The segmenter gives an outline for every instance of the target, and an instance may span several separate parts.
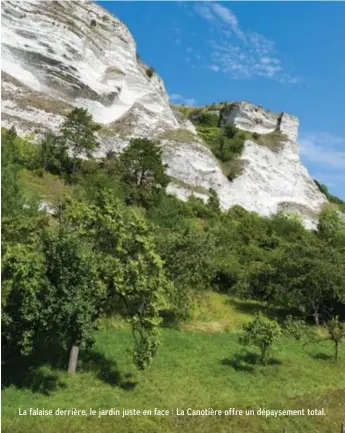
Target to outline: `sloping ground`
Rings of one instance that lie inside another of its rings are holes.
[[[4,432],[51,433],[103,432],[126,433],[142,432],[163,433],[268,433],[281,432],[284,425],[289,433],[332,433],[340,431],[340,424],[343,420],[345,400],[345,381],[344,370],[345,348],[341,347],[339,365],[332,361],[333,348],[330,342],[311,344],[305,347],[289,338],[283,337],[280,350],[274,353],[272,362],[265,367],[255,364],[255,353],[244,351],[237,341],[242,324],[253,318],[253,312],[259,309],[270,315],[269,310],[258,303],[233,300],[228,301],[224,296],[212,294],[196,308],[195,315],[201,322],[204,309],[209,306],[208,318],[217,323],[228,320],[228,331],[199,328],[193,332],[163,330],[162,346],[150,369],[143,372],[136,371],[131,365],[131,359],[127,351],[131,344],[131,333],[124,327],[109,327],[98,334],[96,346],[91,354],[82,353],[78,373],[72,377],[63,372],[46,366],[30,372],[30,376],[5,389],[2,394],[2,427]],[[200,410],[209,408],[225,410],[232,408],[240,410],[261,408],[273,410],[296,409],[324,409],[325,416],[204,416],[177,415],[177,409],[186,411],[189,408]],[[96,409],[96,416],[18,416],[18,407],[22,410],[32,407],[50,409]],[[158,409],[171,411],[169,416],[146,416],[142,415],[126,417],[108,415],[98,418],[98,408],[107,409]],[[196,323],[194,318],[189,325]]]

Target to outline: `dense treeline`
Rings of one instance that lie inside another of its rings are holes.
[[[67,117],[56,136],[49,132],[36,146],[18,137],[14,129],[2,132],[2,197],[3,359],[8,365],[15,358],[36,354],[66,358],[66,352],[71,352],[69,370],[75,372],[79,348],[89,348],[93,343],[94,333],[102,316],[120,314],[127,318],[133,329],[133,355],[135,364],[142,369],[148,365],[159,347],[159,326],[175,326],[189,315],[192,302],[209,289],[250,299],[263,300],[283,308],[285,315],[293,318],[293,322],[310,321],[317,325],[327,323],[337,342],[345,316],[345,223],[336,205],[329,205],[323,210],[317,231],[306,231],[298,218],[280,214],[265,219],[236,205],[225,213],[221,211],[217,194],[212,189],[207,205],[193,196],[185,203],[165,192],[169,179],[165,172],[159,143],[146,139],[132,139],[129,146],[120,154],[110,152],[103,158],[93,158],[92,154],[99,146],[96,133],[100,128],[85,109],[75,109]],[[39,202],[28,198],[20,174],[24,169],[44,178],[50,172],[73,187],[73,193],[56,203],[53,215],[39,210]],[[254,337],[262,325],[258,317],[252,327],[247,328],[245,341],[257,343]],[[274,341],[275,326],[267,325]],[[266,362],[268,350],[264,348],[261,359]]]

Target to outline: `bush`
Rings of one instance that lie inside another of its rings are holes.
[[[217,114],[209,113],[202,113],[199,118],[199,124],[203,126],[217,127],[219,122],[219,117]]]
[[[258,133],[254,132],[253,134],[253,138],[254,140],[258,140],[260,137],[260,135]]]
[[[90,23],[91,28],[92,27],[96,27],[97,24],[96,20],[92,19]]]
[[[260,350],[260,362],[265,366],[271,355],[272,348],[274,344],[278,341],[281,335],[281,330],[279,324],[264,317],[261,312],[260,312],[252,322],[244,325],[243,327],[244,331],[244,335],[240,339],[240,343],[244,345],[252,345]]]
[[[150,67],[146,69],[146,75],[150,78],[152,78],[155,73],[155,69],[152,67]]]

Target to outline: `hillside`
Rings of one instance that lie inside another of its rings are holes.
[[[338,430],[343,420],[341,406],[345,400],[344,389],[344,359],[337,367],[328,360],[332,355],[330,344],[311,344],[306,347],[290,338],[284,338],[282,352],[276,354],[272,363],[265,368],[254,363],[254,356],[244,354],[237,340],[242,325],[251,319],[253,311],[266,308],[261,304],[228,299],[221,295],[212,294],[203,307],[195,313],[196,319],[186,324],[189,332],[168,329],[163,332],[162,347],[150,371],[143,373],[132,368],[125,350],[129,348],[130,332],[124,325],[115,321],[105,323],[102,331],[98,333],[96,345],[91,353],[83,353],[80,364],[80,373],[72,378],[65,373],[48,367],[43,368],[28,380],[25,391],[12,386],[3,392],[3,427],[6,432],[44,433],[48,430],[52,433],[90,431],[100,433],[108,430],[117,433],[135,433],[139,431],[149,431],[153,433],[176,433],[181,431],[191,433],[230,432],[248,432],[268,433],[281,432],[283,427],[294,433],[332,433]],[[326,416],[267,417],[263,416],[177,416],[177,410],[214,408],[225,410],[231,408],[240,410],[264,408],[269,409],[298,409],[307,408],[324,408]],[[95,408],[97,415],[84,420],[82,416],[38,417],[14,417],[13,413],[19,409],[11,402],[16,402],[22,409],[30,407],[50,409],[63,408]],[[167,409],[174,412],[173,416],[132,416],[124,418],[109,415],[98,418],[98,408],[107,409],[137,408],[144,409]],[[225,332],[221,330],[221,316],[231,318],[231,323]],[[204,316],[207,308],[208,321]],[[340,356],[345,357],[343,349]]]
[[[274,147],[279,151],[273,151],[272,147],[262,146],[253,136],[245,141],[241,157],[243,169],[235,179],[229,179],[225,170],[197,133],[191,121],[169,105],[169,100],[162,79],[138,57],[134,39],[125,25],[98,5],[86,0],[77,3],[55,2],[44,8],[34,0],[17,3],[5,0],[2,4],[2,122],[5,127],[15,126],[21,136],[31,133],[39,137],[45,130],[56,132],[66,113],[76,106],[88,108],[96,121],[103,125],[99,135],[102,145],[97,154],[103,157],[107,151],[119,151],[127,146],[130,138],[134,136],[160,139],[168,174],[173,178],[168,190],[182,199],[197,191],[206,201],[210,187],[217,192],[223,210],[237,204],[265,216],[281,211],[300,214],[308,228],[315,228],[318,214],[327,200],[311,178],[299,159],[297,139],[298,133],[298,120],[286,113],[273,113],[253,104],[241,102],[222,109],[221,126],[234,125],[241,130],[266,136],[272,141],[272,133],[279,131],[284,135],[274,137]]]

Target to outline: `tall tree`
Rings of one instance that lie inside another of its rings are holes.
[[[171,289],[171,284],[165,275],[163,268],[163,262],[155,250],[155,245],[151,234],[142,215],[136,210],[127,209],[117,200],[113,196],[112,192],[104,190],[100,192],[93,203],[72,203],[66,208],[64,217],[66,222],[75,228],[82,237],[92,244],[100,267],[100,272],[107,289],[107,311],[113,313],[121,302],[124,312],[132,326],[134,339],[133,358],[137,367],[143,369],[149,365],[156,352],[159,345],[159,337],[158,326],[161,321],[160,312],[167,307],[166,295]]]
[[[72,156],[72,174],[75,174],[77,158],[84,154],[89,157],[91,156],[93,151],[97,149],[99,143],[96,137],[95,133],[102,128],[101,126],[93,121],[92,116],[87,109],[81,108],[74,108],[67,116],[60,129],[61,136],[62,138],[71,150]]]
[[[128,202],[132,203],[136,202],[145,205],[151,202],[155,196],[157,192],[165,189],[169,182],[169,178],[165,172],[162,160],[162,151],[157,143],[145,138],[132,139],[129,145],[123,152],[120,157],[120,168],[122,175],[122,181],[126,187]]]

